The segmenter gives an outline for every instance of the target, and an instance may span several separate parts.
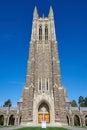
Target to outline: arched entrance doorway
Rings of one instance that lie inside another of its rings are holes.
[[[19,120],[19,124],[21,124],[21,121],[22,117],[20,116]]]
[[[38,123],[41,123],[42,121],[46,121],[46,123],[50,123],[50,115],[49,106],[44,102],[42,103],[41,103],[38,109]]]
[[[87,114],[85,117],[85,126],[87,126]]]
[[[0,115],[0,125],[4,125],[4,116],[2,115]]]
[[[9,118],[9,125],[15,125],[15,116],[13,115],[12,114]]]
[[[69,126],[69,117],[67,115],[66,119],[67,117],[67,123]]]
[[[74,118],[74,125],[76,126],[80,126],[80,120],[78,115],[75,115]]]

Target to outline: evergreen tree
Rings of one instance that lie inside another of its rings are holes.
[[[80,96],[78,100],[79,106],[80,107],[85,107],[85,100],[83,96]]]
[[[85,97],[85,107],[87,107],[87,97]]]
[[[78,106],[75,100],[72,100],[71,105],[73,107],[77,107]]]
[[[11,107],[12,105],[11,100],[9,98],[6,102],[5,100],[3,107]]]

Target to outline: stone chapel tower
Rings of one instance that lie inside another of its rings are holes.
[[[54,16],[53,11],[51,6],[50,9],[48,17],[46,19],[44,16],[41,18],[39,18],[37,10],[37,8],[35,7],[33,16],[32,31],[30,45],[30,49],[28,62],[26,80],[26,84],[23,91],[23,97],[22,123],[30,124],[31,123],[37,125],[41,123],[44,119],[48,124],[55,125],[53,124],[64,123],[62,124],[66,123],[66,109],[65,111],[66,104],[65,90],[62,85],[61,80],[60,67],[60,63],[58,55],[58,44],[56,38],[55,29]]]

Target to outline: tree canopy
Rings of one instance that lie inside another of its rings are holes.
[[[79,107],[87,107],[87,97],[80,96],[78,100]]]
[[[5,101],[3,107],[11,107],[12,105],[11,100],[9,99]]]
[[[72,100],[71,105],[73,107],[77,107],[78,106],[76,101],[74,100]]]
[[[77,100],[72,100],[71,105],[73,107],[78,107],[76,106],[83,107],[87,107],[87,97],[79,96],[78,100],[78,104],[76,101]]]

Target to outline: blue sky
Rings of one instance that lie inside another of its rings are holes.
[[[0,0],[0,107],[7,99],[11,99],[13,106],[16,106],[16,102],[19,100],[22,95],[24,84],[25,86],[26,79],[27,65],[29,46],[30,39],[31,35],[32,21],[33,11],[35,6],[37,6],[38,12],[40,17],[44,14],[47,18],[49,10],[51,4],[52,5],[54,12],[56,31],[56,32],[58,43],[60,62],[62,81],[63,86],[65,86],[69,100],[73,99],[77,100],[80,95],[85,96],[83,97],[87,96],[87,0],[7,0]]]

